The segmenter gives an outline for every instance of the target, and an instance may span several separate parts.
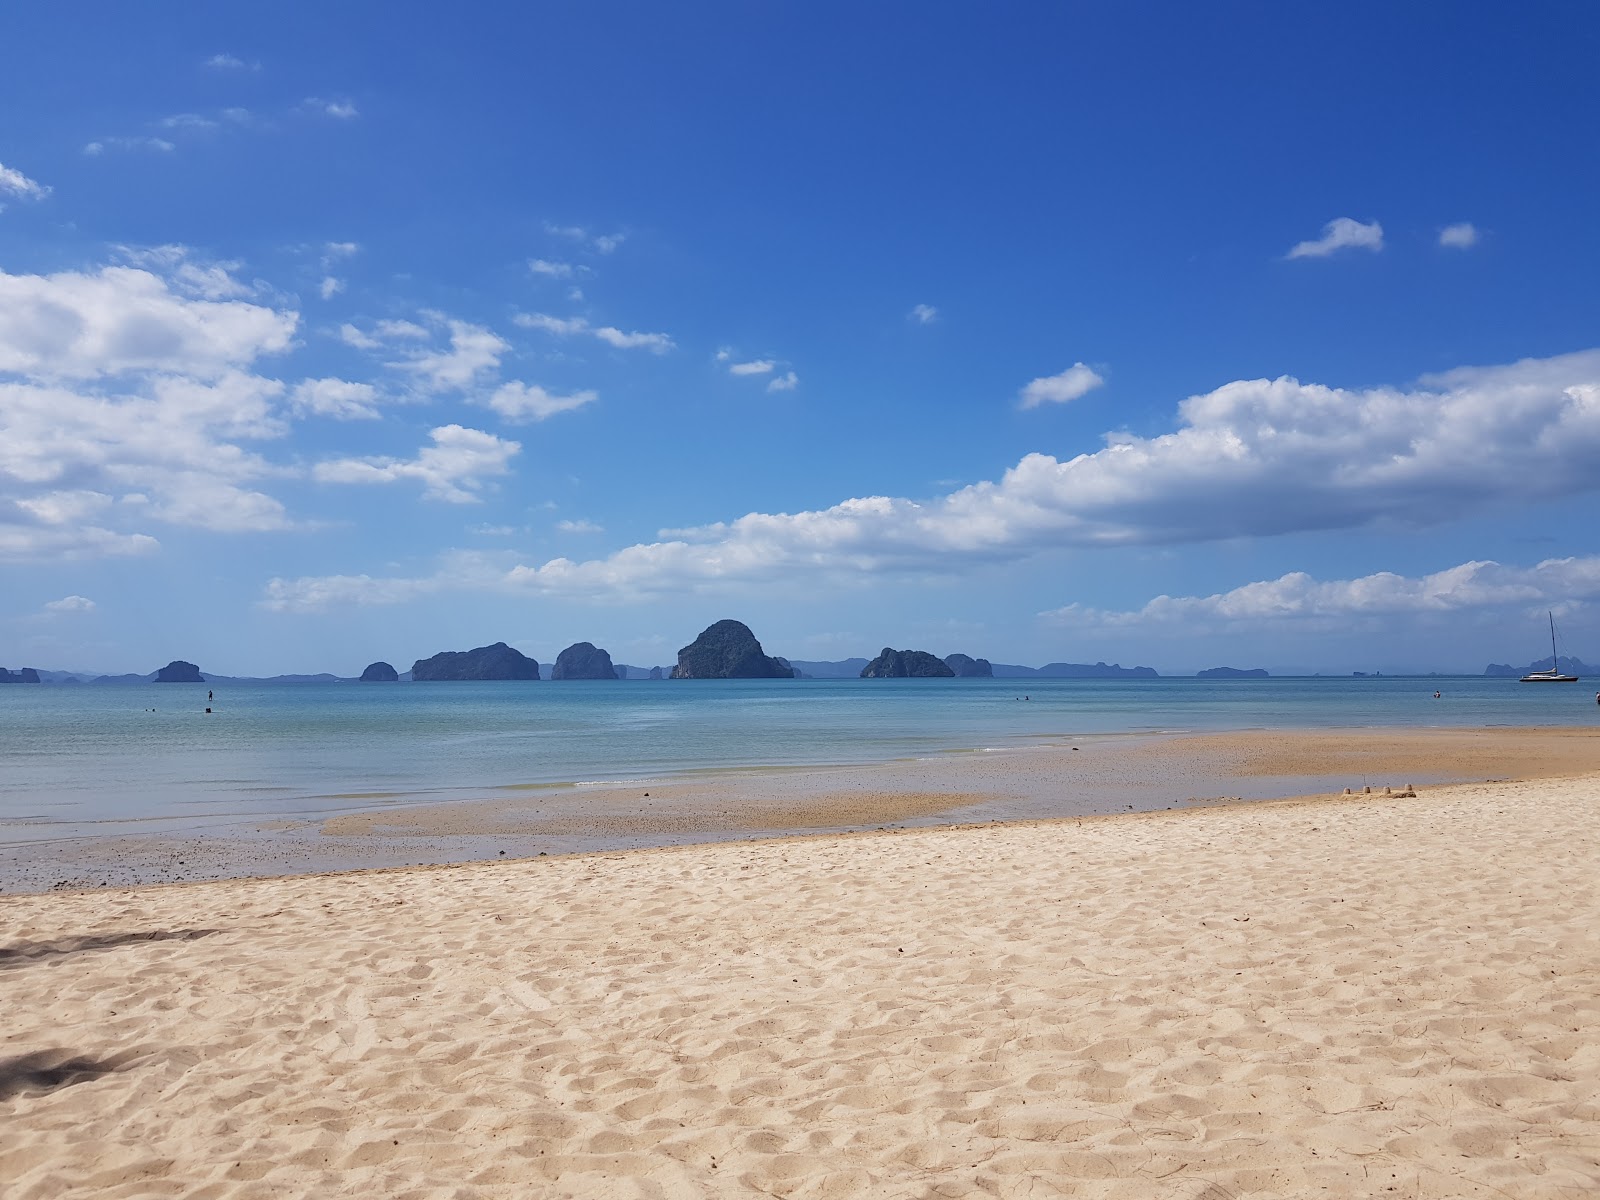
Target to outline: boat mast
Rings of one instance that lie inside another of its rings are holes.
[[[1559,665],[1556,647],[1556,640],[1553,623],[1553,611],[1547,609],[1547,616],[1549,620],[1552,640],[1552,674],[1559,674]]]

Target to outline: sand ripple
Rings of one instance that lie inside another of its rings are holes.
[[[1086,821],[903,832],[429,869],[0,899],[0,1174],[8,1197],[527,1196],[1108,1197],[1232,1200],[1243,1196],[1572,1197],[1600,1195],[1600,1012],[1599,784],[1581,780],[1460,788],[1409,798],[1248,806]]]

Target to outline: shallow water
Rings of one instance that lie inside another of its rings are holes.
[[[1574,725],[1595,722],[1599,711],[1586,684],[1536,686],[1480,677],[1315,678],[1252,680],[879,680],[442,683],[370,685],[225,685],[208,705],[205,685],[8,686],[0,689],[0,842],[86,833],[192,832],[231,822],[292,818],[510,794],[520,789],[662,779],[702,771],[878,762],[1082,735],[1192,730],[1406,726]]]

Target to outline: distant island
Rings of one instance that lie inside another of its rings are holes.
[[[39,684],[41,680],[37,668],[25,667],[14,673],[6,668],[0,667],[0,684]]]
[[[448,681],[540,680],[539,664],[501,641],[490,645],[459,652],[445,651],[415,662],[410,673],[414,682]]]
[[[612,663],[608,652],[588,642],[579,642],[568,647],[559,654],[551,671],[550,680],[616,680],[620,677]]]
[[[898,651],[886,646],[861,672],[860,678],[921,678],[954,677],[956,672],[942,660],[928,652],[917,650]]]
[[[707,627],[691,644],[679,650],[678,663],[670,673],[673,679],[794,678],[794,669],[786,660],[768,656],[748,626],[735,620],[725,619]]]
[[[1057,662],[1037,668],[997,663],[991,666],[995,678],[1159,678],[1158,673],[1152,668],[1145,666],[1125,668],[1117,664],[1098,662],[1094,664],[1064,663]]]
[[[410,671],[400,672],[386,660],[370,663],[361,674],[358,682],[533,680],[610,680],[763,679],[832,680],[865,678],[1156,679],[1162,676],[1150,666],[1095,663],[1053,662],[1038,667],[1001,663],[959,652],[940,657],[926,650],[897,650],[887,646],[874,658],[852,657],[839,660],[802,660],[767,654],[747,624],[726,618],[712,624],[678,652],[676,666],[643,666],[614,662],[607,650],[587,641],[574,642],[557,654],[547,674],[541,674],[540,663],[501,641],[466,651],[447,651],[416,660]],[[23,667],[19,671],[0,667],[0,684],[47,684],[141,685],[154,682],[226,685],[355,683],[358,679],[329,673],[276,675],[271,677],[227,676],[202,671],[195,663],[177,659],[150,673],[113,675]],[[1528,673],[1553,669],[1578,676],[1600,676],[1600,668],[1563,654],[1557,662],[1546,656],[1523,667],[1490,662],[1483,676],[1519,678]],[[1197,671],[1195,678],[1210,680],[1271,678],[1268,669],[1219,666]],[[1352,671],[1352,678],[1384,678],[1381,671]]]
[[[945,657],[943,661],[952,671],[956,677],[969,678],[993,678],[993,669],[991,663],[985,658],[973,658],[963,653],[955,653]]]
[[[1564,673],[1578,676],[1600,674],[1600,667],[1589,666],[1576,657],[1561,655],[1557,666],[1549,655],[1524,667],[1517,667],[1505,664],[1490,663],[1482,673],[1487,677],[1507,677],[1518,678],[1530,673],[1555,669]]]

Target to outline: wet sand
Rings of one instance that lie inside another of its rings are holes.
[[[1013,1197],[1051,1195],[1202,1200],[1297,1196],[1579,1197],[1600,1191],[1600,775],[1524,782],[1427,787],[1415,798],[1373,795],[1179,809],[1105,817],[898,830],[354,873],[0,898],[0,985],[6,1016],[0,1059],[0,1173],[8,1198],[344,1195],[444,1198],[551,1196]]]
[[[1257,799],[1470,780],[1546,778],[1600,770],[1600,736],[1588,728],[1255,731],[1191,736],[1098,736],[989,752],[978,750],[871,766],[744,772],[714,771],[627,787],[538,786],[445,804],[417,804],[414,797],[369,796],[356,811],[324,819],[260,823],[239,819],[187,837],[78,837],[0,844],[0,892],[24,892],[526,857],[827,832],[1150,811],[1235,799]]]

